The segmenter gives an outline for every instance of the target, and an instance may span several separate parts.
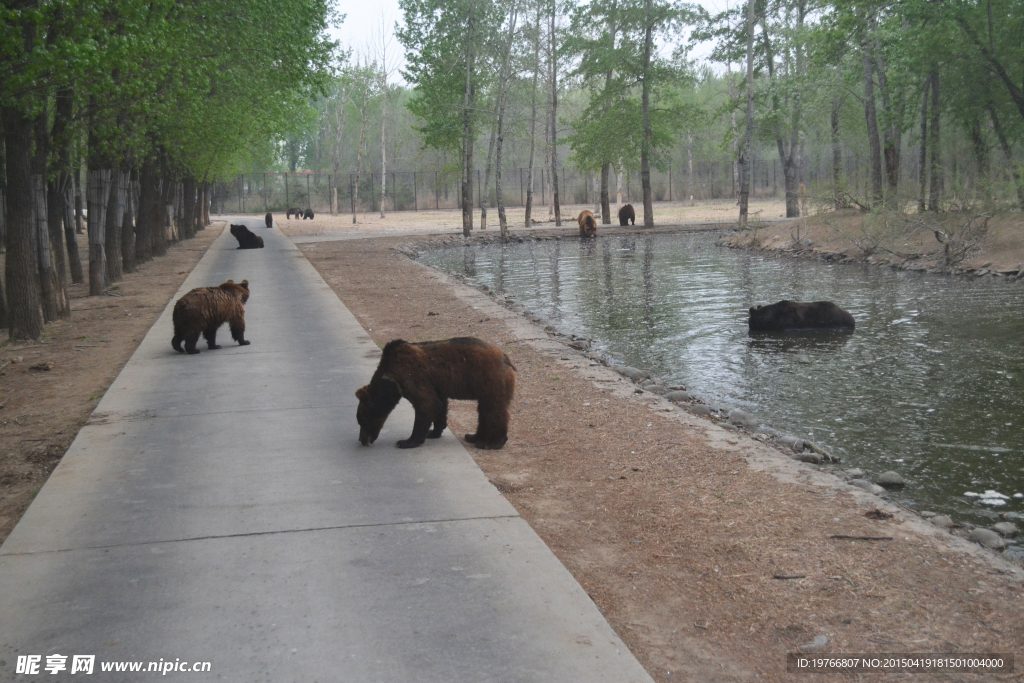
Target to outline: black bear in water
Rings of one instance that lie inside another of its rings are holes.
[[[588,210],[583,210],[579,215],[577,220],[579,225],[580,236],[591,238],[595,237],[597,233],[597,224],[593,213]]]
[[[631,223],[635,226],[635,214],[634,207],[630,204],[626,204],[619,209],[618,216],[620,222],[620,226],[626,226]]]
[[[264,248],[264,243],[263,238],[253,233],[244,225],[238,225],[232,224],[230,227],[230,232],[238,241],[239,245],[238,249],[245,249]]]
[[[749,331],[754,332],[789,332],[812,331],[831,331],[845,333],[854,333],[855,323],[853,316],[832,302],[822,301],[807,303],[785,300],[769,305],[749,308]]]
[[[426,438],[439,438],[447,425],[448,399],[478,401],[478,427],[475,434],[466,435],[465,440],[482,449],[501,449],[507,441],[509,409],[516,385],[516,367],[500,347],[471,337],[413,343],[393,339],[384,348],[380,363],[369,384],[355,391],[359,401],[356,418],[360,427],[360,443],[370,445],[376,440],[387,418],[403,396],[410,401],[415,410],[414,428],[410,437],[397,443],[400,448],[413,448],[422,444]]]
[[[302,216],[303,220],[308,219],[314,219],[314,214],[310,208],[307,208]]]

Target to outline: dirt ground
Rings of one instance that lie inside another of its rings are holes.
[[[788,680],[786,653],[801,651],[828,654],[1022,652],[1024,637],[1024,575],[1016,568],[885,503],[891,520],[865,517],[878,501],[751,439],[684,412],[562,345],[483,293],[419,264],[394,249],[421,238],[406,237],[323,242],[301,245],[304,253],[378,343],[398,338],[414,341],[473,335],[503,346],[519,367],[509,443],[502,451],[480,451],[466,445],[480,466],[582,585],[656,681]],[[1021,674],[889,674],[884,680],[1022,680]],[[458,436],[475,430],[474,404],[453,401],[449,424]],[[803,674],[799,680],[836,680],[839,675]],[[891,538],[871,541],[831,538],[837,535]],[[379,443],[382,457],[392,445]]]
[[[98,402],[154,322],[226,223],[216,221],[194,238],[171,246],[167,254],[143,265],[107,289],[105,296],[88,297],[88,283],[70,286],[72,315],[69,320],[47,324],[39,342],[0,342],[0,544],[7,537],[66,451]],[[79,235],[80,254],[89,253],[85,235]]]
[[[378,213],[361,213],[357,215],[357,223],[353,226],[351,214],[336,215],[319,214],[312,220],[287,219],[283,213],[274,214],[275,223],[290,236],[322,236],[358,234],[381,234],[419,232],[462,231],[461,212],[451,210],[429,211],[391,212],[382,219]],[[738,208],[733,200],[698,201],[693,208],[682,202],[658,202],[654,204],[656,225],[662,225],[695,222],[724,222],[735,221],[738,215]],[[785,202],[768,198],[751,200],[751,217],[776,218],[785,216]],[[583,209],[595,210],[593,205],[567,205],[562,207],[563,228],[579,230],[574,218]],[[524,223],[524,209],[517,207],[507,209],[507,219],[511,231],[522,231]],[[553,218],[548,216],[548,206],[540,206],[532,213],[538,227],[554,227]],[[492,206],[488,211],[488,225],[481,233],[498,232],[497,210]],[[480,212],[478,208],[474,212],[474,230],[480,230]],[[638,222],[642,224],[642,204],[634,203]],[[617,213],[619,206],[612,204],[612,223],[618,226]]]
[[[953,212],[942,214],[900,214],[889,211],[872,214],[850,210],[824,213],[804,219],[758,227],[727,239],[730,246],[792,253],[809,257],[863,261],[909,270],[954,272],[998,276],[1012,275],[1024,269],[1024,242],[1021,238],[1024,216],[1020,212],[1011,211],[987,215],[976,212]],[[985,228],[964,241],[973,245],[961,258],[950,264],[945,258],[944,247],[936,238],[936,229],[947,235],[965,235],[964,227],[969,225],[973,228]]]

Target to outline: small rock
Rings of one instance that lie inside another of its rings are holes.
[[[929,511],[922,511],[919,513],[922,518],[929,519],[935,517],[937,513]]]
[[[688,392],[680,390],[674,390],[664,394],[664,397],[672,401],[679,402],[684,401],[688,401],[692,400],[692,396]]]
[[[942,528],[946,528],[952,525],[953,523],[952,519],[946,515],[937,515],[932,517],[929,521],[933,524],[937,526]]]
[[[791,435],[786,435],[788,436],[783,436],[778,439],[778,442],[783,445],[792,447],[798,442],[802,443],[803,440]]]
[[[738,431],[739,427],[728,423],[724,423],[720,425],[722,429],[732,432]]]
[[[825,647],[828,643],[828,638],[822,634],[814,638],[810,643],[806,643],[800,646],[800,649],[805,651],[810,650],[817,650]]]
[[[846,474],[855,479],[862,478],[865,476],[865,471],[861,469],[857,468],[853,468],[845,471]]]
[[[647,378],[648,374],[639,369],[627,366],[616,368],[619,373],[628,378],[634,380],[639,380]]]
[[[878,494],[884,492],[883,488],[863,479],[854,479],[848,482],[852,486],[854,486],[870,493]]]
[[[802,462],[816,464],[820,464],[822,461],[822,456],[816,453],[812,452],[806,452],[793,456],[798,460]]]
[[[644,389],[648,389],[652,386],[656,386],[660,384],[653,379],[649,379],[642,382],[641,385]]]
[[[650,385],[645,387],[646,391],[659,395],[665,395],[670,393],[669,388],[659,385]]]
[[[976,528],[970,531],[968,537],[970,540],[974,541],[987,548],[995,550],[1001,550],[1005,547],[1005,543],[1002,537],[995,532],[988,529]]]
[[[672,391],[686,391],[688,387],[681,385],[670,385],[669,388]]]
[[[729,412],[728,422],[737,426],[746,427],[755,427],[758,423],[757,419],[752,415],[744,411],[737,409],[735,409]]]
[[[883,487],[892,488],[897,488],[905,486],[905,482],[901,475],[894,471],[887,471],[880,476],[877,483]]]
[[[993,525],[991,528],[1005,538],[1012,538],[1017,536],[1019,532],[1018,526],[1010,522],[1000,522]]]
[[[701,404],[694,404],[696,405],[689,406],[688,410],[692,413],[696,415],[710,415],[711,412],[709,407],[705,405]]]

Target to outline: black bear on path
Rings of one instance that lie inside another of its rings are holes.
[[[265,216],[265,220],[266,228],[272,228],[273,226],[273,217],[272,215],[269,211]]]
[[[448,399],[478,401],[478,427],[476,433],[464,436],[467,441],[482,449],[501,449],[507,441],[509,409],[516,385],[516,367],[500,347],[472,337],[463,337],[446,340],[411,343],[401,340],[393,340],[384,347],[380,362],[369,384],[355,391],[359,401],[356,415],[360,430],[359,440],[364,445],[370,445],[376,440],[388,416],[403,397],[410,401],[416,412],[411,437],[397,442],[398,448],[413,448],[423,444],[426,438],[439,438],[447,425]]]
[[[239,249],[245,249],[264,248],[264,242],[262,237],[257,235],[252,232],[244,225],[238,225],[232,224],[230,227],[230,232],[237,240],[239,244]]]
[[[288,208],[286,212],[286,217],[290,220],[294,214],[297,219],[302,217],[302,211],[297,208]]]
[[[855,323],[853,316],[834,303],[826,301],[807,303],[784,300],[770,305],[749,308],[749,331],[754,332],[782,332],[827,331],[846,333],[854,333]]]
[[[314,219],[314,214],[310,208],[307,208],[302,216],[303,220],[308,219]]]
[[[618,217],[620,222],[620,226],[626,226],[631,223],[635,226],[635,212],[633,206],[630,204],[626,204],[621,207],[618,212]]]

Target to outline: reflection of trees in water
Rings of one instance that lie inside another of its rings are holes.
[[[509,245],[503,243],[499,249],[496,272],[494,280],[494,289],[500,292],[504,292],[506,271],[507,264],[506,263],[509,253]]]
[[[604,277],[606,304],[609,305],[613,302],[615,290],[614,283],[614,275],[612,266],[611,249],[610,241],[605,240],[602,244],[602,256]]]
[[[562,303],[561,298],[560,267],[560,241],[555,241],[549,257],[550,268],[551,272],[551,297],[554,310],[560,320],[561,307]]]
[[[477,275],[476,262],[476,247],[465,247],[461,250],[463,251],[463,272],[469,277],[474,277]]]
[[[590,239],[588,240],[580,240],[579,245],[579,254],[581,258],[590,260],[595,252],[597,240],[595,239]]]
[[[654,328],[653,314],[654,310],[654,246],[652,237],[649,237],[644,240],[644,255],[642,273],[643,284],[644,320],[645,326],[649,333],[653,334]]]
[[[626,236],[620,238],[618,250],[622,259],[626,261],[631,260],[635,257],[636,251],[636,242],[634,238]]]

